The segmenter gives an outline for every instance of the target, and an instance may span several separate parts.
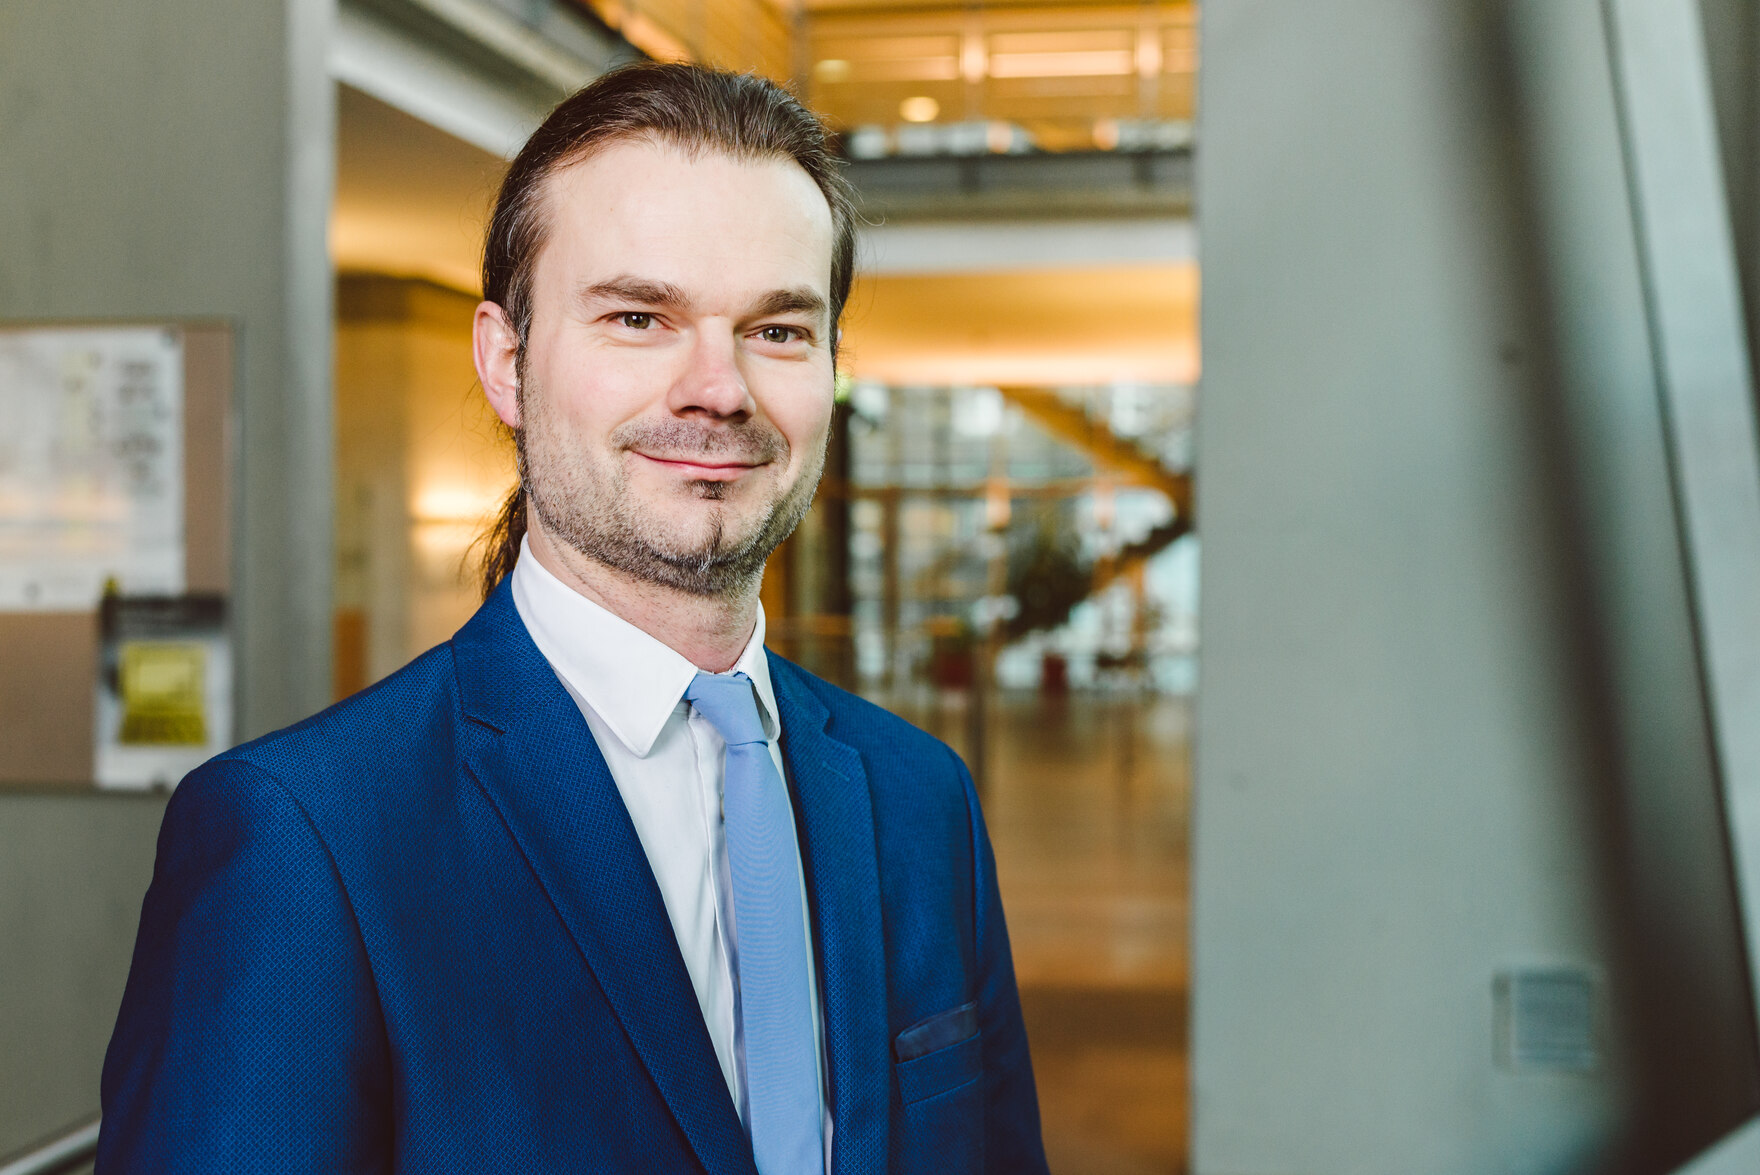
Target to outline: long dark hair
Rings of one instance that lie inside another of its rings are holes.
[[[647,138],[695,150],[711,150],[742,158],[788,158],[800,166],[817,185],[831,209],[834,233],[830,303],[834,355],[838,322],[850,290],[855,258],[856,217],[850,188],[820,120],[787,91],[766,79],[685,64],[639,63],[608,72],[561,103],[523,145],[502,182],[486,238],[482,268],[483,298],[502,307],[518,338],[517,367],[523,383],[526,344],[532,319],[531,288],[532,272],[548,231],[543,193],[549,176],[612,142]],[[523,468],[520,483],[510,492],[497,518],[480,538],[482,588],[485,599],[513,569],[527,525],[527,499]]]

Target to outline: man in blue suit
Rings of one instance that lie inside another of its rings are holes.
[[[99,1172],[706,1172],[718,1175],[1044,1172],[1034,1085],[990,850],[969,775],[951,750],[902,721],[765,652],[758,587],[765,559],[804,514],[821,473],[832,410],[837,322],[850,285],[855,215],[819,124],[786,93],[760,80],[682,66],[640,66],[607,75],[561,105],[512,163],[490,226],[474,340],[485,395],[517,439],[521,478],[491,541],[484,606],[452,640],[351,700],[213,760],[183,781],[168,807],[124,1003],[105,1066]]]

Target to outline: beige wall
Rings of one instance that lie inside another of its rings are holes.
[[[369,275],[344,275],[338,284],[337,363],[337,538],[338,688],[344,693],[382,677],[424,650],[452,636],[479,601],[467,560],[472,542],[514,480],[512,450],[477,386],[470,351],[470,320],[476,298],[431,283]]]

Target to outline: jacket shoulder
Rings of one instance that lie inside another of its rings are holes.
[[[251,740],[215,758],[214,765],[235,760],[286,782],[370,764],[393,765],[426,757],[436,745],[436,735],[453,727],[458,709],[451,642],[434,647],[375,684],[299,722]],[[449,745],[449,736],[438,745]]]

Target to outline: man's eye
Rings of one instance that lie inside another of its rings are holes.
[[[794,341],[800,336],[801,332],[796,328],[784,326],[771,326],[765,328],[760,332],[760,336],[764,341],[774,344],[784,344]]]
[[[645,330],[653,326],[653,316],[647,313],[635,312],[629,312],[618,315],[619,321],[626,327],[636,330]]]

